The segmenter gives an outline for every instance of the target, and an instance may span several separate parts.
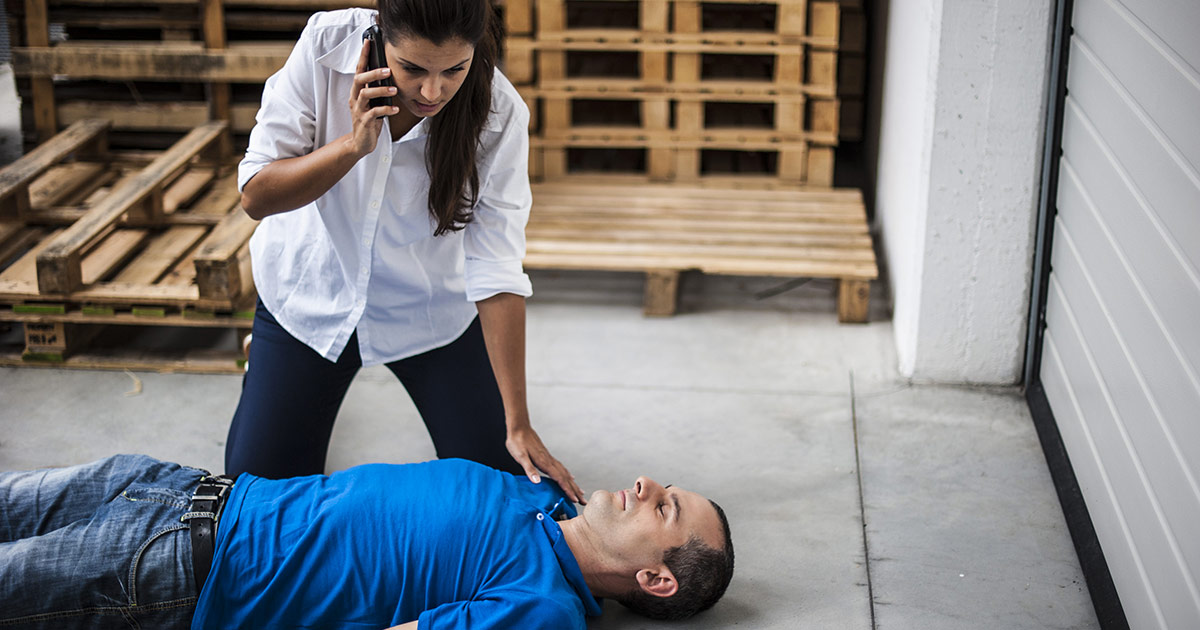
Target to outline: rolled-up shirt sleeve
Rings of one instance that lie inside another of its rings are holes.
[[[313,150],[316,136],[317,120],[316,102],[319,97],[313,74],[319,71],[313,57],[313,37],[315,37],[315,15],[303,31],[284,66],[265,82],[261,105],[256,117],[256,123],[250,134],[247,151],[238,168],[238,190],[242,191],[248,181],[268,164],[277,160],[305,155]]]
[[[464,238],[466,295],[468,300],[477,302],[500,293],[511,293],[525,297],[532,295],[532,284],[521,263],[525,255],[525,230],[532,204],[532,198],[527,167],[529,148],[528,131],[529,113],[523,102],[518,100],[507,117],[495,122],[504,125],[491,147],[484,146],[491,154],[487,162],[490,167],[483,182],[472,222],[467,225]]]

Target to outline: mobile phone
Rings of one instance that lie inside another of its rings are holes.
[[[362,39],[370,41],[368,56],[367,71],[386,67],[383,39],[378,24],[373,24],[364,31]],[[392,105],[391,97],[378,97],[370,99],[369,106],[373,108]],[[382,80],[368,83],[368,87],[394,87],[395,83],[390,75]]]

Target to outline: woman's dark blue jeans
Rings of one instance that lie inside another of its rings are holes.
[[[323,473],[332,429],[339,409],[352,380],[361,367],[357,336],[353,334],[337,362],[329,361],[283,329],[260,300],[253,325],[248,371],[244,377],[242,395],[228,434],[224,472],[232,477],[245,471],[268,479]],[[387,364],[408,391],[427,428],[439,458],[464,458],[519,475],[523,472],[505,448],[506,432],[503,404],[486,349],[478,317],[460,337],[446,346]]]

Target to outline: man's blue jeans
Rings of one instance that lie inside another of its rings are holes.
[[[191,495],[206,472],[144,457],[124,455],[81,466],[26,472],[0,472],[0,628],[189,628],[197,597],[188,524],[180,519],[188,511]]]

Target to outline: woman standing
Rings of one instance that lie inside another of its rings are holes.
[[[242,396],[231,426],[226,451],[226,471],[276,477],[321,473],[335,416],[354,375],[362,365],[385,364],[401,380],[422,416],[440,457],[463,457],[539,481],[539,470],[556,481],[573,501],[584,497],[565,467],[550,454],[530,424],[525,391],[525,302],[532,288],[521,267],[531,195],[527,173],[529,112],[517,92],[495,67],[500,29],[489,0],[379,0],[379,10],[350,9],[313,15],[283,68],[266,82],[261,106],[238,177],[244,210],[262,222],[250,242],[259,299]],[[366,29],[379,23],[387,66],[368,71]],[[391,105],[371,104],[371,99],[390,97]],[[367,84],[392,79],[394,88]]]

